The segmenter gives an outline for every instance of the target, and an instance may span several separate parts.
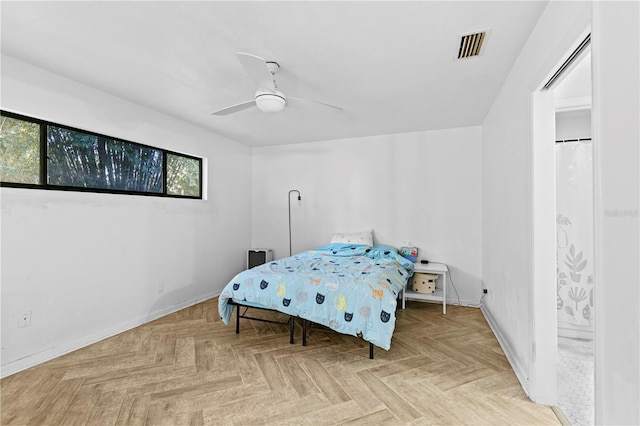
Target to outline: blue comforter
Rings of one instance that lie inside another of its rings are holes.
[[[241,272],[224,288],[219,298],[219,312],[223,322],[228,325],[234,308],[228,303],[230,299],[240,303],[257,305],[300,317],[328,327],[341,333],[362,337],[375,345],[388,350],[395,325],[395,314],[398,294],[413,273],[413,263],[399,255],[395,249],[387,246],[374,246],[343,244],[332,244],[275,261]]]

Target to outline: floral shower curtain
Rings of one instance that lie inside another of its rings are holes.
[[[594,291],[593,270],[593,186],[592,145],[590,141],[555,143],[556,167],[557,256],[557,289],[558,335],[567,337],[591,339],[593,331],[593,295]]]

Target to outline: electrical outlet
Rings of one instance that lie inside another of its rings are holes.
[[[31,326],[31,322],[32,312],[31,310],[27,310],[29,311],[25,311],[19,316],[18,323],[18,328],[22,328],[29,327]]]
[[[483,289],[483,294],[488,294],[488,289]]]

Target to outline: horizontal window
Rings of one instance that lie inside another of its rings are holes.
[[[201,159],[111,137],[12,114],[0,112],[0,179],[3,186],[10,186],[137,194],[194,198],[202,198],[202,163]]]

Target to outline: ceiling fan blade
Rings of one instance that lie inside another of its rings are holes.
[[[273,76],[270,71],[265,60],[263,58],[250,54],[241,52],[237,52],[237,56],[240,62],[249,76],[258,86],[260,88],[266,89],[274,92],[276,89]]]
[[[320,105],[332,108],[342,111],[344,109],[343,108],[336,106],[317,101],[313,100],[306,99],[294,97],[287,96],[287,100],[302,101],[302,102],[319,104]]]
[[[220,110],[213,112],[212,115],[217,115],[222,116],[227,115],[241,111],[255,106],[255,100],[252,100],[244,102],[228,107],[224,108]]]

